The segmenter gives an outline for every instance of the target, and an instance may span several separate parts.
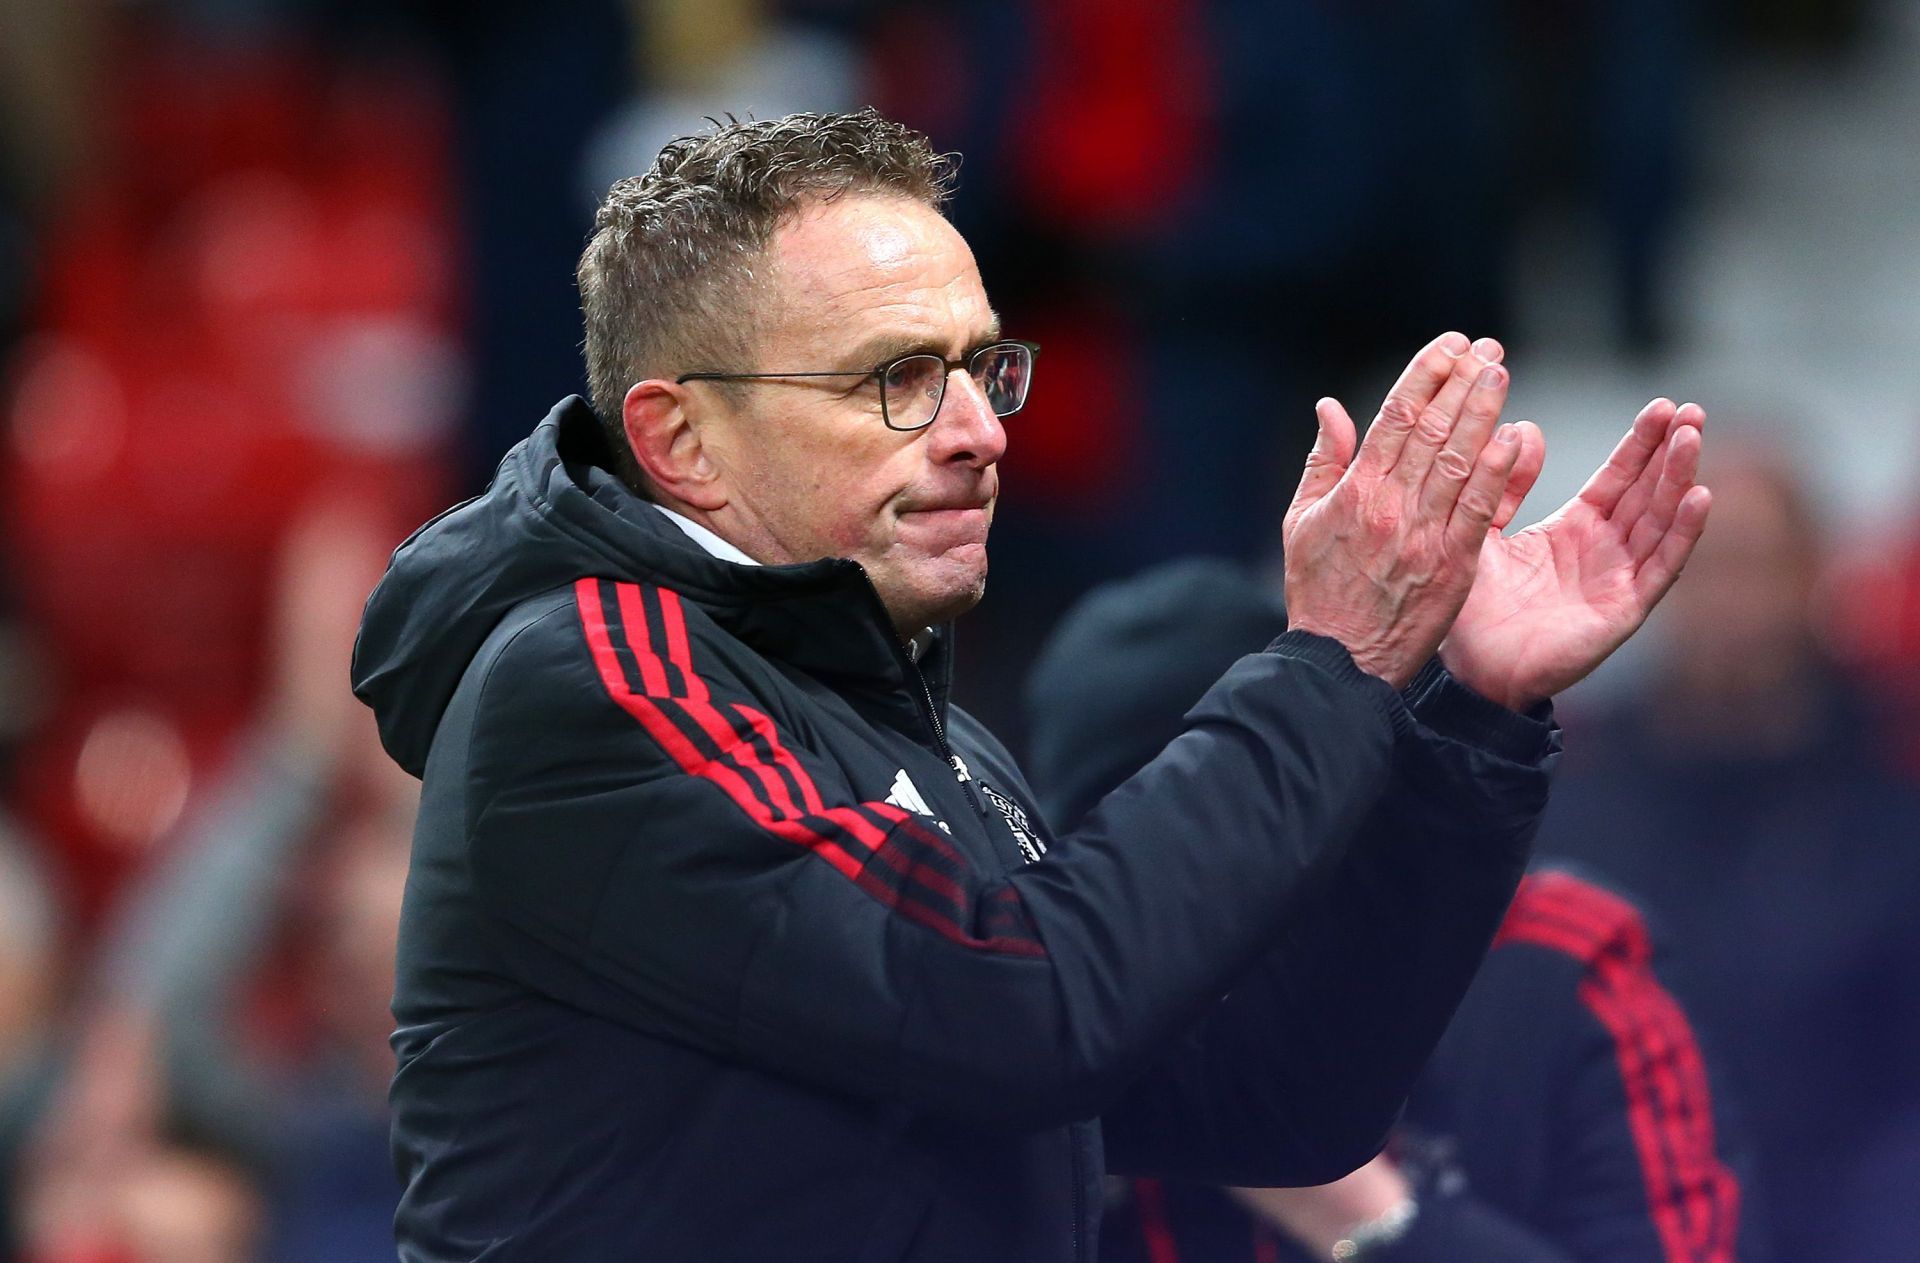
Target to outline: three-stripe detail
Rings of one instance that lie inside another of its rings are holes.
[[[587,577],[575,583],[575,599],[590,654],[609,697],[632,717],[684,773],[712,782],[764,833],[810,851],[893,912],[969,948],[1012,955],[1045,956],[1045,950],[1014,888],[1003,884],[981,894],[954,844],[918,822],[906,810],[884,801],[829,805],[806,767],[784,743],[768,715],[744,703],[718,701],[696,668],[681,598],[673,589]]]
[[[1650,1213],[1667,1259],[1677,1263],[1732,1263],[1740,1195],[1736,1179],[1717,1157],[1709,1085],[1695,1037],[1682,1010],[1651,972],[1651,942],[1636,909],[1622,899],[1565,873],[1540,873],[1525,878],[1494,945],[1527,943],[1572,955],[1586,966],[1577,996],[1611,1036],[1626,1098],[1627,1118],[1644,1177]]]

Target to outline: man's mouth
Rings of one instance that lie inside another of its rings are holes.
[[[897,511],[902,516],[915,513],[941,513],[991,510],[996,498],[996,489],[991,482],[970,490],[953,489],[943,494],[933,493],[923,496],[904,496]]]
[[[975,498],[924,503],[901,510],[899,517],[902,527],[916,536],[931,540],[944,540],[948,546],[960,543],[984,543],[991,521],[991,502]]]
[[[936,513],[978,511],[985,510],[991,501],[969,500],[916,504],[902,510],[902,514],[917,513]]]

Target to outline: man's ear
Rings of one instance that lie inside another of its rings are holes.
[[[674,500],[708,512],[722,508],[728,500],[720,479],[720,470],[704,446],[696,411],[701,405],[684,386],[665,379],[647,379],[632,385],[623,399],[622,424],[630,448],[642,472],[657,491]]]

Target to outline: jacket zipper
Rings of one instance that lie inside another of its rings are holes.
[[[909,659],[909,663],[919,684],[923,708],[938,751],[947,761],[957,780],[982,819],[991,819],[964,761],[952,752],[932,699],[931,691],[917,665]],[[1041,853],[1028,838],[1024,829],[1018,826],[998,793],[987,785],[986,794],[992,797],[1014,836],[1017,848],[1025,864],[1040,861]]]
[[[1084,1179],[1081,1169],[1081,1143],[1077,1128],[1069,1127],[1069,1142],[1071,1161],[1070,1167],[1073,1190],[1073,1204],[1071,1233],[1072,1257],[1075,1263],[1082,1263],[1082,1243],[1080,1231],[1084,1213]]]
[[[987,819],[987,811],[974,786],[965,765],[953,752],[948,742],[943,725],[939,718],[930,689],[918,664],[902,652],[902,656],[918,687],[922,712],[934,741],[936,750],[947,763],[978,815]]]
[[[917,662],[903,652],[902,656],[917,685],[922,711],[937,750],[946,761],[981,818],[988,818],[986,807],[977,793],[973,780],[964,763],[952,752],[926,679]],[[1081,1144],[1077,1129],[1068,1128],[1072,1206],[1070,1224],[1071,1257],[1074,1263],[1083,1263],[1081,1228],[1084,1212],[1084,1193],[1081,1169]],[[1020,847],[1024,860],[1032,863],[1040,858],[1021,842]]]

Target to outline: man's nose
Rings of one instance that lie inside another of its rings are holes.
[[[978,382],[964,369],[955,369],[950,375],[948,385],[935,417],[927,430],[927,438],[932,447],[932,458],[942,463],[955,462],[984,467],[997,463],[1005,453],[1006,433],[1000,417],[995,414]]]

